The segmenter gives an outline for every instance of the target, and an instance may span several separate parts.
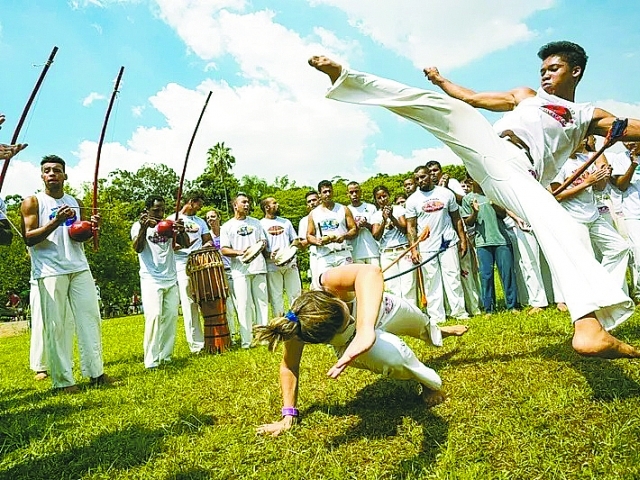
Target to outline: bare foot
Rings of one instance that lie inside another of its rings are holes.
[[[534,315],[542,312],[544,310],[540,307],[533,307],[526,313],[529,315]]]
[[[640,358],[640,351],[634,347],[619,340],[606,331],[595,317],[584,317],[574,322],[574,335],[572,341],[572,346],[576,352],[582,355],[599,357],[608,359],[621,358]]]
[[[342,66],[330,59],[324,56],[312,56],[308,61],[309,65],[326,74],[330,77],[332,84],[336,82],[340,75],[342,71]]]
[[[44,380],[48,378],[48,373],[45,371],[38,371],[34,377],[34,380],[39,381],[40,381]]]
[[[556,305],[558,310],[562,312],[567,312],[568,310],[568,309],[567,305],[563,302],[558,302]]]
[[[454,325],[452,326],[446,326],[440,327],[441,332],[443,337],[454,336],[461,336],[465,334],[468,330],[468,326],[464,325]]]
[[[445,402],[447,399],[446,395],[442,390],[436,391],[432,390],[428,388],[423,385],[423,389],[421,395],[422,399],[428,408],[431,408],[435,406]]]

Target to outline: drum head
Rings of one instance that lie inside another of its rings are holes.
[[[292,261],[295,257],[298,250],[297,246],[291,245],[287,247],[278,251],[274,259],[275,265],[280,267],[286,265]]]
[[[264,249],[266,245],[266,241],[262,240],[247,249],[244,254],[240,257],[240,261],[244,264],[248,264],[254,260]]]

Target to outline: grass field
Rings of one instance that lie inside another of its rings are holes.
[[[309,346],[302,361],[300,400],[302,424],[278,438],[256,437],[255,426],[278,419],[281,402],[277,378],[280,356],[260,347],[248,351],[234,350],[219,356],[189,354],[181,325],[173,363],[156,371],[146,372],[142,364],[143,318],[136,316],[105,320],[103,330],[106,372],[119,380],[117,385],[96,389],[81,381],[82,392],[75,395],[53,394],[48,382],[35,383],[28,367],[28,333],[0,339],[0,479],[226,479],[238,478],[311,479],[456,478],[551,479],[571,478],[640,479],[640,361],[582,359],[572,352],[569,341],[571,330],[568,315],[550,309],[536,316],[508,313],[472,318],[467,336],[445,339],[445,346],[437,350],[412,339],[407,340],[422,360],[442,375],[450,400],[428,411],[419,400],[417,387],[385,379],[368,372],[348,368],[337,382],[326,378],[325,373],[335,359],[327,346]],[[633,344],[640,344],[640,315],[636,315],[616,333]]]

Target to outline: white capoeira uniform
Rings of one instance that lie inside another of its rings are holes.
[[[71,240],[68,231],[69,226],[80,217],[79,203],[72,196],[65,194],[58,200],[44,193],[39,193],[35,195],[38,202],[39,226],[42,227],[54,217],[58,209],[65,205],[73,208],[77,217],[68,220],[53,231],[45,240],[29,248],[31,260],[31,276],[38,284],[45,342],[45,353],[48,364],[48,369],[54,389],[71,386],[75,384],[72,371],[73,361],[73,341],[74,325],[79,349],[82,376],[96,378],[103,374],[103,364],[101,334],[101,321],[94,279],[91,274],[82,243]],[[71,308],[71,315],[66,311]]]
[[[144,249],[138,255],[140,268],[139,272],[141,289],[140,289],[145,321],[143,345],[145,368],[157,368],[162,362],[170,362],[175,343],[178,316],[179,296],[175,257],[172,245],[172,238],[159,235],[156,227],[147,228],[146,232],[141,232],[141,226],[140,222],[135,222],[131,229],[131,238],[135,239],[138,235],[144,235],[145,240]]]
[[[615,188],[611,189],[619,195],[621,216],[623,220],[624,228],[627,234],[633,250],[634,280],[634,296],[640,299],[640,167],[636,167],[629,184],[629,187],[623,192]],[[617,155],[611,155],[608,157],[612,167],[613,167],[612,176],[623,176],[630,166],[631,162],[628,152]]]
[[[601,216],[595,198],[593,187],[588,187],[577,194],[560,202],[561,206],[582,226],[582,235],[574,240],[583,242],[586,248],[595,248],[602,256],[601,264],[611,273],[623,290],[627,291],[626,278],[626,272],[630,256],[630,247],[610,223],[605,218]],[[585,154],[578,153],[575,158],[569,158],[559,171],[553,182],[562,184],[568,178],[591,157]],[[573,187],[581,184],[590,173],[597,168],[593,164],[587,171],[573,182]]]
[[[317,270],[317,247],[314,245],[308,245],[309,257],[309,278],[313,279],[318,278],[319,274]],[[298,232],[298,237],[306,241],[307,235],[309,215],[307,215],[300,220]]]
[[[325,235],[344,235],[347,231],[345,211],[346,207],[336,202],[331,210],[328,209],[321,204],[311,211],[309,215],[309,222],[313,222],[315,226],[316,238],[320,238]],[[345,239],[342,243],[333,242],[322,246],[317,246],[317,258],[316,262],[317,270],[317,276],[312,279],[312,287],[317,288],[318,277],[331,268],[353,263],[351,247]]]
[[[268,296],[266,275],[267,271],[266,261],[263,255],[259,254],[253,261],[246,265],[241,262],[240,257],[231,257],[231,274],[233,281],[238,320],[240,326],[241,348],[250,348],[253,337],[253,325],[266,325],[268,320]],[[232,218],[222,225],[220,233],[220,242],[221,248],[226,247],[236,250],[243,251],[262,240],[266,240],[266,235],[259,221],[251,216],[241,220]]]
[[[382,235],[379,241],[380,247],[380,265],[383,270],[396,260],[401,253],[408,248],[408,241],[406,235],[396,228],[392,221],[388,218],[383,226],[383,219],[382,210],[378,210],[371,216],[370,223],[373,225],[381,225],[383,229]],[[416,271],[413,270],[396,278],[385,281],[385,288],[394,295],[406,300],[413,305],[417,305],[416,276]],[[396,263],[385,272],[385,277],[390,277],[401,273],[411,269],[413,265],[410,254],[406,254]],[[401,206],[393,206],[392,215],[397,219],[405,215],[405,209]]]
[[[297,264],[295,258],[288,264],[281,266],[276,266],[273,259],[267,258],[267,281],[269,296],[273,316],[284,316],[284,291],[286,291],[290,306],[296,298],[300,295],[301,289],[301,282]],[[267,242],[267,252],[274,252],[286,248],[298,237],[291,222],[287,219],[281,217],[277,217],[273,219],[263,218],[260,222],[266,234]]]
[[[221,255],[229,288],[229,294],[226,300],[226,317],[230,333],[233,336],[237,335],[238,329],[236,319],[237,314],[235,297],[233,281],[233,277],[231,275],[231,261],[228,257]],[[220,237],[215,235],[211,229],[210,232],[213,246],[218,250],[220,250]]]
[[[520,229],[512,218],[507,216],[504,220],[507,234],[513,248],[517,290],[518,294],[518,303],[521,305],[528,305],[541,308],[548,306],[548,299],[545,290],[540,261],[540,252],[538,243],[533,233],[529,231],[524,231]]]
[[[414,305],[405,300],[388,293],[384,293],[375,325],[376,340],[372,348],[359,356],[351,362],[350,366],[371,371],[393,379],[406,380],[414,380],[432,390],[442,390],[442,381],[439,375],[432,369],[423,364],[399,336],[404,335],[423,340],[434,346],[442,346],[442,335],[439,327]],[[333,347],[338,358],[340,358],[356,334],[356,320],[351,316],[351,320],[345,330],[337,335],[329,342]],[[352,316],[356,311],[355,300],[352,309]]]
[[[468,314],[465,309],[464,296],[460,276],[460,266],[457,246],[459,239],[452,222],[449,212],[458,211],[459,207],[453,193],[444,187],[435,186],[431,191],[416,190],[407,200],[405,204],[405,218],[416,218],[418,236],[427,227],[431,230],[428,238],[419,244],[419,250],[423,260],[436,253],[439,249],[443,239],[450,241],[449,247],[443,252],[421,267],[425,281],[428,301],[427,310],[430,318],[439,323],[446,321],[445,304],[445,293],[451,310],[451,316],[460,319],[468,319]]]
[[[558,278],[573,320],[594,312],[605,329],[610,330],[630,317],[633,311],[633,303],[606,270],[590,254],[588,250],[573,240],[579,226],[544,188],[555,176],[560,167],[585,136],[594,111],[591,105],[573,103],[539,90],[536,96],[525,99],[512,111],[505,114],[493,127],[481,113],[467,104],[442,93],[410,87],[397,82],[343,68],[340,76],[327,93],[328,98],[355,104],[382,106],[422,126],[451,148],[492,201],[515,212],[531,225],[554,274]],[[499,136],[498,132],[511,130],[530,148],[531,162],[525,151]]]
[[[356,237],[347,241],[351,246],[353,263],[380,265],[380,258],[379,245],[369,229],[362,227],[358,229]],[[360,221],[364,220],[371,225],[371,217],[376,211],[375,205],[363,202],[357,207],[351,205],[347,205],[351,212],[357,225]]]
[[[30,279],[30,314],[31,318],[30,327],[30,368],[35,372],[44,372],[48,371],[46,356],[43,320],[41,310],[39,290],[37,281]]]
[[[178,286],[187,343],[191,352],[194,353],[200,352],[204,347],[204,335],[200,319],[200,312],[198,304],[192,299],[189,283],[189,278],[186,271],[187,260],[190,253],[202,248],[202,236],[208,232],[209,228],[205,221],[196,215],[187,215],[180,213],[178,218],[184,220],[185,231],[193,243],[187,248],[174,251]],[[171,214],[168,219],[175,220],[176,214]]]

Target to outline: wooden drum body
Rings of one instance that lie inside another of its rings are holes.
[[[226,315],[226,299],[229,294],[229,290],[221,254],[214,247],[206,247],[190,253],[187,260],[186,272],[189,278],[189,288],[193,301],[199,304],[204,320],[204,331],[205,351],[212,353],[222,353],[230,348],[231,340]]]

